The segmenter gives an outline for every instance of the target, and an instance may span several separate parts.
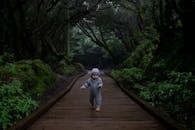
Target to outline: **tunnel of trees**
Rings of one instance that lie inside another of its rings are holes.
[[[155,107],[163,110],[172,118],[190,129],[195,129],[195,114],[193,111],[195,107],[195,79],[194,75],[195,71],[195,47],[194,43],[195,29],[195,1],[191,0],[98,0],[1,0],[0,9],[0,91],[1,98],[0,103],[0,129],[6,129],[14,124],[19,120],[28,115],[40,105],[35,97],[40,97],[47,90],[52,88],[59,77],[59,75],[67,77],[74,75],[81,71],[85,68],[98,67],[102,69],[112,69],[111,75],[142,98],[150,103]]]

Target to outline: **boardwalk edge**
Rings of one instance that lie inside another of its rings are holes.
[[[19,121],[14,125],[7,130],[25,130],[31,126],[36,120],[40,118],[40,116],[47,112],[49,109],[50,108],[59,100],[69,92],[72,88],[74,84],[78,79],[84,75],[84,73],[80,74],[78,74],[70,83],[67,87],[67,88],[63,90],[59,93],[56,95],[45,104],[42,106],[41,106],[31,114],[23,119]]]
[[[131,92],[128,90],[120,83],[112,76],[110,74],[106,74],[110,77],[115,81],[121,90],[125,93],[132,99],[136,102],[145,110],[155,118],[158,120],[170,130],[187,130],[186,128],[179,124],[175,121],[172,119],[168,117],[160,111],[156,109],[147,102],[138,97],[137,95],[132,92]]]

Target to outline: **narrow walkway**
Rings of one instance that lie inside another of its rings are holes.
[[[55,105],[46,113],[29,128],[29,130],[167,130],[161,124],[146,112],[118,88],[115,82],[111,78],[104,75],[103,78],[104,85],[102,95],[103,93],[103,103],[102,108],[100,112],[96,112],[93,110],[89,109],[88,96],[88,91],[79,89],[81,85],[88,77],[88,75],[85,75],[78,80],[74,85],[71,91],[65,96]]]

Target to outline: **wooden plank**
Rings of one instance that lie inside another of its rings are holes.
[[[146,112],[138,105],[118,88],[117,84],[109,77],[103,74],[104,85],[102,91],[103,99],[103,103],[101,111],[97,112],[89,108],[88,97],[88,90],[80,90],[81,85],[88,77],[88,75],[85,75],[78,80],[74,85],[71,91],[58,102],[51,108],[38,120],[28,129],[31,130],[72,130],[77,130],[81,129],[88,130],[131,130],[167,130],[167,128],[154,118]]]

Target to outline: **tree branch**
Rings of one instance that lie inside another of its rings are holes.
[[[46,11],[47,13],[51,11],[57,4],[59,1],[60,0],[52,0],[51,5],[51,6],[46,9]]]

